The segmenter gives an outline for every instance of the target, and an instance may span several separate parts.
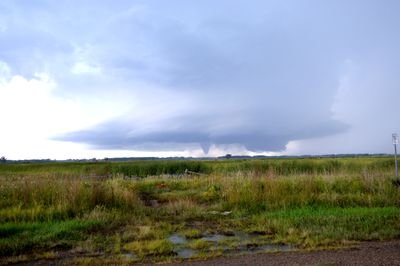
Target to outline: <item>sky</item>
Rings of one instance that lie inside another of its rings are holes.
[[[160,156],[220,156],[228,153],[242,155],[284,155],[362,153],[392,153],[391,133],[400,131],[399,103],[400,83],[400,15],[400,0],[340,0],[330,1],[308,0],[200,0],[118,0],[112,1],[84,0],[0,0],[0,155],[12,159],[51,159]]]

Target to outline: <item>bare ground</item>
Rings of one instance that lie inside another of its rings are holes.
[[[242,256],[222,257],[200,261],[184,261],[178,263],[166,264],[172,266],[193,266],[204,265],[209,266],[214,265],[218,266],[229,265],[253,265],[251,266],[261,265],[346,265],[400,265],[400,240],[391,240],[393,241],[375,242],[364,242],[355,247],[344,249],[335,250],[313,251],[306,252],[306,251],[272,253],[255,254]]]

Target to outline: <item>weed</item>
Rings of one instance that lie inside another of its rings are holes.
[[[186,238],[190,239],[194,239],[202,237],[202,234],[200,230],[196,229],[187,229],[181,232]]]
[[[209,247],[213,244],[208,241],[201,239],[198,239],[194,240],[189,243],[189,247],[193,249],[200,250],[205,250],[209,248]]]
[[[172,243],[167,240],[163,239],[162,240],[140,241],[136,241],[129,243],[124,246],[124,250],[125,249],[129,251],[135,252],[137,255],[142,257],[151,255],[156,256],[164,256],[173,254],[173,247]]]

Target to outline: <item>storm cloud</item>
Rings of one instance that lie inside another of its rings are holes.
[[[29,77],[45,72],[58,84],[53,95],[65,99],[80,99],[83,103],[95,100],[96,104],[112,114],[96,124],[51,135],[50,139],[88,144],[94,149],[131,150],[179,150],[200,147],[207,153],[211,145],[222,146],[236,145],[243,146],[244,151],[265,152],[269,151],[284,152],[293,141],[298,144],[293,153],[345,152],[358,132],[367,132],[364,140],[350,152],[379,152],[388,150],[385,141],[368,147],[360,144],[373,138],[382,138],[400,127],[389,125],[395,117],[388,118],[388,113],[394,113],[399,84],[400,38],[398,31],[400,20],[397,15],[400,5],[397,1],[336,1],[332,2],[310,1],[158,1],[154,0],[105,2],[41,1],[29,2],[4,0],[0,4],[0,60],[9,66],[13,73]],[[330,139],[330,148],[321,151],[318,139]],[[370,123],[382,125],[379,130]],[[371,111],[370,106],[382,106]]]

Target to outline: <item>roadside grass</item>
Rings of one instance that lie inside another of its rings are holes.
[[[85,237],[84,234],[102,227],[104,224],[98,221],[82,220],[68,220],[70,221],[56,222],[14,223],[8,223],[0,224],[0,256],[9,255],[16,255],[25,252],[30,253],[34,250],[55,249],[72,249],[74,242],[81,240]]]
[[[250,224],[245,225],[245,229],[251,232],[262,232],[272,238],[274,242],[292,244],[300,248],[314,249],[314,248],[342,246],[357,241],[364,241],[400,238],[400,207],[384,207],[368,208],[364,207],[348,208],[311,208],[307,207],[305,208],[259,214],[252,217]]]
[[[132,183],[121,179],[110,179],[102,181],[76,178],[75,179],[65,178],[46,178],[26,177],[15,180],[9,181],[5,178],[1,178],[2,184],[0,187],[0,222],[10,222],[43,221],[64,220],[82,216],[90,213],[100,207],[108,209],[114,209],[135,211],[139,211],[142,204],[138,196]]]
[[[0,258],[9,256],[56,257],[59,250],[84,254],[101,253],[105,259],[110,256],[122,262],[178,259],[174,246],[167,238],[176,232],[187,239],[186,247],[198,250],[197,257],[220,255],[222,251],[201,239],[202,235],[237,231],[260,234],[256,244],[271,243],[289,244],[301,249],[331,248],[350,244],[356,241],[400,238],[400,189],[392,184],[392,161],[387,158],[346,158],[342,159],[290,159],[254,160],[123,162],[24,164],[0,164]],[[241,240],[233,238],[220,241],[225,245],[233,249]],[[83,264],[94,260],[81,258]],[[185,174],[186,170],[201,174]]]
[[[364,178],[359,176],[285,176],[273,179],[262,177],[256,178],[249,176],[239,176],[234,178],[226,177],[222,178],[218,185],[222,187],[222,197],[226,200],[222,203],[225,209],[234,209],[240,212],[255,213],[262,211],[272,211],[280,209],[287,209],[300,208],[310,206],[319,207],[355,207],[359,206],[370,207],[400,206],[400,190],[393,186],[389,178],[375,177]]]

